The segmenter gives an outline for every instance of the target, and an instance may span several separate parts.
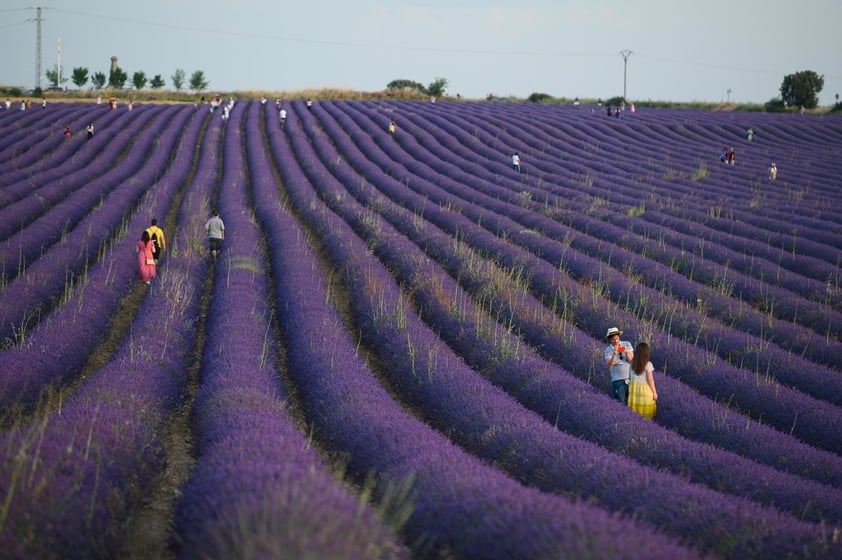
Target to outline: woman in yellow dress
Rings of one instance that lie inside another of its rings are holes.
[[[648,419],[654,418],[656,411],[656,402],[658,398],[654,378],[654,367],[650,360],[650,350],[648,344],[641,342],[636,346],[631,364],[628,405],[633,410]]]

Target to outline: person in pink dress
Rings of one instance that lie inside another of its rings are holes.
[[[144,230],[142,236],[137,245],[138,261],[140,277],[141,281],[148,285],[156,276],[156,269],[154,257],[154,243],[152,242],[148,231]]]

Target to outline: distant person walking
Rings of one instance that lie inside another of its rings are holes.
[[[630,377],[630,364],[634,357],[634,352],[631,343],[620,340],[624,332],[616,327],[612,327],[607,330],[605,337],[609,344],[604,351],[604,359],[610,372],[613,396],[624,405],[628,405],[628,396]]]
[[[138,260],[139,272],[141,281],[148,285],[156,276],[156,271],[154,255],[154,245],[151,240],[148,231],[144,230],[141,237],[137,245]]]
[[[279,114],[280,124],[282,128],[285,126],[285,122],[287,117],[287,113],[285,109],[286,108],[281,108],[279,112]]]
[[[210,254],[216,261],[221,251],[225,233],[225,229],[224,224],[219,215],[218,211],[214,210],[212,213],[212,217],[206,222],[205,227],[208,237]]]
[[[521,171],[521,160],[518,152],[515,152],[512,156],[512,166],[514,170],[518,173],[522,172]]]
[[[67,125],[64,129],[64,132],[63,132],[65,139],[70,139],[72,135],[70,128]]]
[[[87,135],[87,139],[90,140],[94,135],[94,124],[90,123],[86,129]]]
[[[777,169],[776,165],[773,161],[770,165],[769,170],[769,180],[773,180],[772,181],[776,180],[777,176]]]
[[[392,119],[389,123],[388,128],[390,135],[394,135],[396,131],[396,123]]]
[[[628,405],[631,409],[645,418],[650,419],[654,418],[656,411],[656,403],[658,396],[653,375],[654,367],[650,359],[650,349],[647,343],[640,342],[635,348],[630,370],[630,378],[628,398]]]
[[[146,229],[154,246],[153,257],[157,266],[161,255],[166,249],[166,242],[164,232],[158,225],[158,221],[156,218],[152,218],[150,227]]]
[[[746,137],[747,141],[752,141],[754,136],[754,132],[752,128],[750,126],[746,131]]]

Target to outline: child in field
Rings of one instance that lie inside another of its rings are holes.
[[[650,360],[650,350],[648,344],[641,342],[635,348],[630,370],[628,396],[628,406],[637,413],[648,419],[652,419],[656,412],[656,402],[658,398],[653,375],[654,367]]]

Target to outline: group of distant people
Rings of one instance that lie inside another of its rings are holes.
[[[157,218],[152,218],[150,226],[143,231],[136,247],[140,280],[148,286],[157,276],[157,266],[162,255],[166,250],[166,238],[164,232],[159,225]],[[225,226],[218,211],[214,209],[205,224],[206,236],[208,240],[209,255],[214,262],[218,260],[225,236]]]
[[[725,146],[720,153],[720,161],[727,164],[734,165],[736,157],[735,151],[732,146]],[[771,182],[777,179],[777,167],[775,162],[771,162],[768,169],[768,178]],[[751,142],[754,140],[755,132],[752,127],[746,128],[745,135],[746,141]]]

